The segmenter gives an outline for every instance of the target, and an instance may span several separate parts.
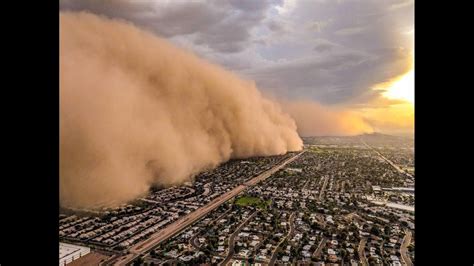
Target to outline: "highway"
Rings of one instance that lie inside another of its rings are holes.
[[[364,141],[361,138],[361,142],[366,146],[371,149],[375,152],[384,160],[397,170],[398,172],[407,176],[411,178],[413,178],[414,177],[410,174],[404,171],[390,160],[384,156],[378,151],[369,145]]]
[[[121,256],[114,256],[105,264],[109,265],[126,265],[141,255],[142,255],[149,251],[158,245],[163,241],[171,237],[193,223],[211,211],[215,209],[225,202],[234,197],[244,190],[249,186],[252,186],[269,177],[276,172],[299,157],[299,156],[305,152],[303,151],[288,159],[282,163],[268,170],[243,184],[238,186],[213,200],[206,205],[196,210],[181,218],[152,235],[147,239],[136,244],[129,249],[129,254]]]

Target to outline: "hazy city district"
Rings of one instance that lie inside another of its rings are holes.
[[[214,170],[199,174],[194,181],[181,186],[166,188],[154,188],[147,196],[117,208],[95,211],[62,209],[59,217],[60,255],[60,265],[112,264],[125,265],[314,265],[411,265],[415,264],[414,201],[414,154],[413,139],[384,135],[376,133],[352,137],[317,137],[303,138],[305,146],[303,151],[278,156],[258,157],[228,161]]]

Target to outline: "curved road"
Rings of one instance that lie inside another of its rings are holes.
[[[289,224],[290,230],[289,230],[287,235],[281,240],[275,249],[271,257],[269,264],[269,266],[273,266],[274,265],[277,258],[277,255],[280,248],[280,245],[289,237],[293,234],[294,230],[294,223],[293,225],[294,217],[295,212],[292,212],[289,218]]]
[[[229,239],[229,243],[228,252],[226,257],[223,262],[218,265],[226,266],[234,254],[234,244],[235,246],[234,240],[235,236],[239,233],[244,225],[252,218],[257,214],[257,211],[255,211],[244,221],[240,224],[232,234]]]
[[[360,241],[358,249],[359,258],[362,265],[368,265],[368,263],[365,252],[365,247],[367,240],[367,238],[362,238]]]
[[[400,252],[402,260],[402,263],[403,261],[405,265],[412,266],[413,264],[408,253],[407,247],[410,245],[412,236],[412,232],[408,230],[407,230],[402,242],[402,244],[400,248]]]

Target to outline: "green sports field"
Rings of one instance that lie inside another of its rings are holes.
[[[265,201],[262,200],[262,199],[255,197],[248,196],[244,196],[236,199],[235,204],[241,206],[252,206],[264,209],[268,207],[271,203],[271,200]]]

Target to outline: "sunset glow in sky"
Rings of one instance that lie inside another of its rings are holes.
[[[405,74],[397,80],[388,86],[390,87],[384,88],[387,90],[382,95],[390,99],[395,99],[407,101],[413,104],[414,102],[414,72],[415,71],[411,70]]]
[[[381,93],[381,98],[388,100],[377,108],[369,108],[361,110],[361,115],[370,121],[376,131],[384,131],[397,134],[413,134],[414,126],[414,95],[415,91],[414,80],[413,57],[410,62],[411,67],[409,71],[387,82],[379,84],[374,87],[374,91]]]
[[[153,1],[130,0],[110,1],[78,0],[60,0],[61,11],[85,11],[131,22],[136,26],[145,29],[237,74],[241,77],[255,82],[256,86],[265,94],[289,101],[311,101],[329,109],[336,107],[343,112],[356,113],[376,131],[384,133],[413,134],[414,124],[414,0],[267,0]]]

